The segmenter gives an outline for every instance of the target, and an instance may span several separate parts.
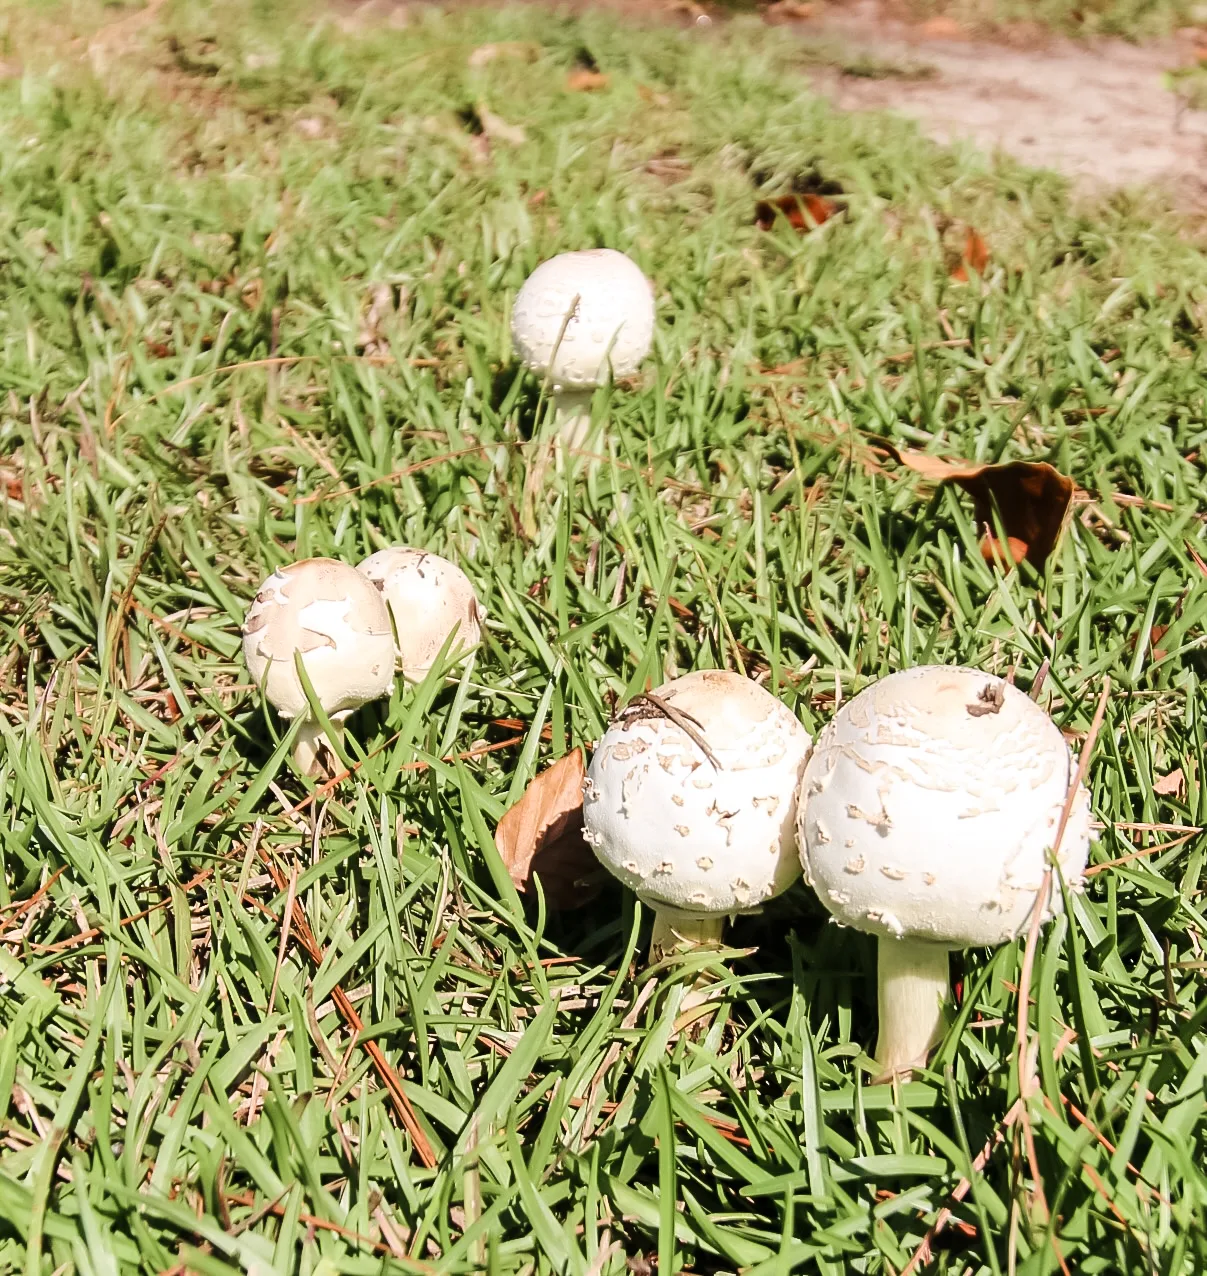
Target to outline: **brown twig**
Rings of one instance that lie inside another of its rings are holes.
[[[31,951],[42,953],[55,953],[79,946],[105,933],[104,927],[95,927],[79,933],[67,939],[48,945],[30,944]],[[132,925],[171,903],[171,899],[164,899],[135,914],[119,919],[118,926],[122,928]],[[186,893],[194,887],[213,876],[213,870],[207,868],[200,872],[187,882],[181,885],[180,890]]]
[[[116,672],[118,646],[124,628],[126,615],[131,605],[136,585],[149,559],[168,520],[169,515],[165,512],[159,518],[152,528],[133,565],[127,582],[121,594],[110,625],[109,660],[111,672]]]
[[[426,1168],[435,1169],[438,1159],[403,1088],[401,1080],[375,1040],[371,1039],[362,1043],[380,1078],[385,1086],[421,1160]],[[321,967],[325,954],[310,926],[302,903],[295,896],[292,903],[292,931],[317,967]],[[332,1000],[351,1032],[356,1035],[363,1031],[363,1021],[341,986],[336,984],[331,993]],[[279,892],[288,892],[289,882],[262,845],[259,853]]]
[[[341,1225],[303,1211],[298,1216],[299,1221],[309,1227],[334,1233],[347,1240],[370,1247],[377,1253],[389,1256],[397,1256],[393,1247]],[[252,1217],[253,1222],[269,1214],[283,1218],[286,1206],[278,1198],[265,1206],[261,1206]],[[254,1204],[254,1196],[250,1193],[227,1195],[225,1200],[230,1203],[249,1207]],[[416,1270],[428,1272],[433,1270],[430,1265],[410,1259]],[[236,1226],[235,1234],[250,1224],[247,1220]]]
[[[635,695],[617,717],[626,725],[643,717],[659,716],[669,720],[681,729],[702,751],[715,770],[723,770],[722,766],[705,739],[698,719],[676,708],[672,704],[651,692]],[[650,706],[655,714],[641,712],[643,706]]]
[[[1032,1184],[1041,1219],[1046,1223],[1049,1213],[1035,1146],[1034,1135],[1026,1105],[1035,1089],[1035,1062],[1031,1055],[1029,1040],[1030,990],[1039,932],[1051,892],[1053,870],[1050,862],[1045,871],[1038,898],[1033,909],[1020,972],[1017,1017],[1018,1061],[1020,1098],[1025,1102],[1020,1121]],[[1111,685],[1109,677],[1105,677],[1097,706],[1064,805],[1051,850],[1053,861],[1059,852],[1072,810],[1084,781],[1097,737],[1103,722]],[[1057,1256],[1063,1271],[1068,1271],[1059,1250]]]
[[[1029,990],[1039,926],[1051,887],[1051,868],[1046,871],[1039,899],[1033,912],[1018,989],[1018,1028],[1020,1071],[1020,1096],[1011,1106],[1003,1120],[971,1163],[969,1176],[963,1176],[951,1196],[952,1203],[961,1202],[971,1189],[973,1175],[981,1172],[994,1150],[1004,1142],[1006,1135],[1021,1119],[1028,1125],[1026,1110],[1029,1093],[1024,1074],[1029,1067],[1027,1036],[1030,998]],[[1074,778],[1067,794],[1053,849],[1053,856],[1060,846],[1076,796],[1085,777],[1093,747],[1102,724],[1110,686],[1109,677],[1104,684]],[[946,1205],[938,1214],[900,1276],[912,1276],[933,1261],[933,1241],[944,1229],[953,1216],[951,1208]],[[1033,1179],[1042,1198],[1042,1186],[1036,1161],[1032,1160]],[[1029,1140],[1029,1160],[1035,1157],[1033,1135]],[[1058,1251],[1057,1257],[1062,1269],[1067,1272],[1067,1266]],[[1057,1057],[1062,1053],[1062,1047],[1058,1046]]]

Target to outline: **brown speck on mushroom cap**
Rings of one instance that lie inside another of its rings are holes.
[[[898,933],[953,948],[1005,942],[1025,928],[1043,876],[1052,839],[1076,767],[1068,746],[1049,716],[1017,688],[979,670],[938,666],[913,669],[882,679],[843,706],[819,736],[804,775],[798,816],[801,849],[822,897],[831,888],[849,895],[849,903],[832,908],[843,923],[884,935]],[[1089,796],[1082,789],[1076,797],[1058,857],[1063,875],[1074,888],[1081,882],[1090,840]],[[1060,908],[1059,890],[1050,897],[1049,908]]]
[[[647,700],[673,705],[682,722],[644,706],[640,714],[621,712],[596,749],[588,772],[596,797],[583,811],[598,859],[654,907],[723,914],[740,910],[782,891],[800,875],[793,821],[796,788],[809,747],[809,736],[791,712],[765,689],[735,673],[704,671],[686,675],[657,689]],[[653,876],[654,867],[671,861],[674,870]],[[696,736],[701,736],[716,764],[708,757]]]

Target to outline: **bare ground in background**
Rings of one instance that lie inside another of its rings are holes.
[[[939,22],[915,26],[885,19],[876,3],[866,2],[826,10],[822,16],[796,25],[803,38],[822,32],[856,54],[862,51],[886,68],[918,69],[925,77],[854,75],[825,70],[812,74],[816,86],[842,108],[895,111],[916,118],[927,133],[943,141],[967,139],[986,149],[1004,151],[1028,164],[1060,170],[1087,186],[1168,185],[1181,199],[1201,203],[1207,196],[1207,112],[1178,109],[1178,100],[1164,83],[1164,74],[1194,57],[1191,38],[1136,46],[1117,40],[1073,41],[1043,38],[1026,48],[963,38],[960,32]]]

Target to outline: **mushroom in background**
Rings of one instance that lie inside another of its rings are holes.
[[[427,675],[449,636],[456,632],[452,653],[466,652],[478,644],[485,613],[466,574],[455,564],[433,553],[400,545],[379,551],[366,558],[357,569],[381,592],[393,621],[395,650],[400,670],[407,681],[420,682]]]
[[[1028,929],[1054,848],[1057,868],[1071,888],[1080,888],[1091,836],[1089,795],[1083,786],[1075,794],[1060,845],[1054,847],[1076,766],[1069,748],[1052,719],[1021,691],[997,677],[968,668],[927,666],[889,675],[846,703],[820,734],[801,783],[797,820],[804,876],[838,922],[878,936],[879,1032],[876,1060],[886,1077],[923,1066],[942,1029],[942,1007],[949,993],[949,950],[1007,943]],[[1055,885],[1044,902],[1045,920],[1063,907]]]
[[[310,777],[321,773],[320,750],[331,746],[310,716],[311,710],[295,664],[295,653],[301,653],[303,667],[321,706],[332,722],[338,724],[361,705],[390,693],[393,679],[394,651],[388,611],[379,591],[351,565],[330,559],[316,558],[296,562],[274,572],[262,585],[245,618],[242,634],[244,659],[253,678],[283,719],[306,718],[295,743],[294,758],[299,770]]]
[[[636,697],[616,717],[594,752],[584,786],[584,836],[603,865],[655,911],[650,957],[653,962],[675,949],[719,940],[728,915],[751,910],[784,891],[800,876],[794,826],[797,785],[810,747],[810,736],[788,708],[756,683],[728,671],[697,671],[671,681],[652,693]]]
[[[611,248],[563,253],[540,264],[521,288],[513,307],[511,328],[514,345],[526,367],[549,381],[552,389],[559,438],[566,447],[580,446],[588,434],[592,393],[611,379],[634,374],[651,348],[655,315],[653,287],[638,266],[626,255]]]

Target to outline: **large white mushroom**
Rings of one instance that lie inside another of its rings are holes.
[[[457,565],[437,555],[412,547],[397,546],[375,552],[359,564],[358,570],[380,590],[393,620],[396,655],[401,672],[409,682],[420,682],[427,675],[450,635],[455,635],[450,655],[470,650],[480,641],[484,612],[469,578]]]
[[[727,916],[753,909],[787,889],[800,875],[794,824],[797,785],[811,744],[808,733],[786,706],[754,682],[728,671],[697,671],[671,681],[650,694],[636,697],[616,718],[596,748],[584,784],[584,835],[602,864],[656,913],[650,955],[653,961],[674,949],[720,939]]]
[[[652,341],[655,313],[653,287],[638,266],[626,255],[611,248],[563,253],[540,264],[521,288],[512,310],[512,340],[522,361],[530,370],[548,379],[553,396],[559,437],[567,447],[580,446],[589,430],[591,397],[596,387],[607,384],[611,378],[632,375],[648,354]]]
[[[970,668],[925,666],[894,674],[875,683],[842,707],[819,736],[802,780],[798,808],[799,843],[806,879],[838,922],[878,936],[879,1065],[886,1076],[923,1065],[942,1028],[942,1007],[949,993],[949,950],[1007,943],[1028,929],[1052,858],[1069,887],[1080,888],[1092,832],[1088,792],[1078,788],[1059,847],[1054,845],[1076,769],[1070,749],[1052,719],[1021,691],[997,677]],[[1055,882],[1043,902],[1044,920],[1063,906]]]
[[[274,572],[262,585],[246,616],[243,628],[243,655],[252,677],[284,719],[305,718],[295,743],[294,758],[300,770],[309,776],[321,773],[320,751],[329,745],[312,714],[294,659],[298,652],[319,704],[332,722],[339,725],[355,708],[389,693],[393,678],[394,655],[389,616],[380,591],[351,565],[324,557],[298,561]]]

